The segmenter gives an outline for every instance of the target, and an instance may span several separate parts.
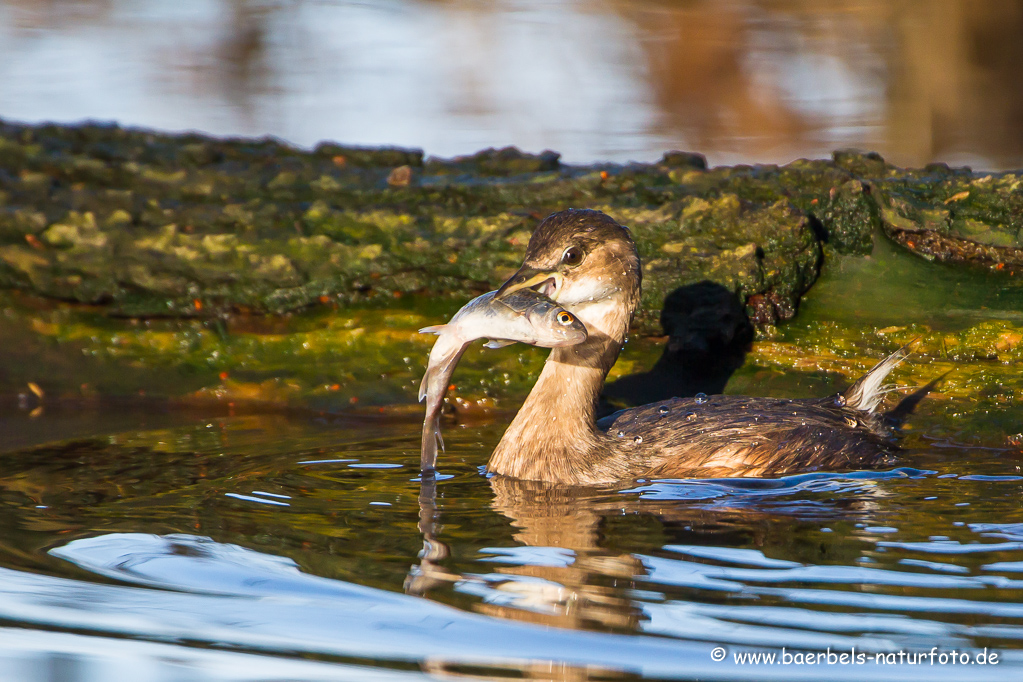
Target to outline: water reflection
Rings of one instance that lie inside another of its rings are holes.
[[[0,4],[0,117],[25,120],[97,118],[168,129],[197,129],[220,134],[273,134],[309,147],[321,140],[415,146],[445,157],[512,143],[531,150],[557,149],[571,162],[655,160],[668,148],[704,151],[713,163],[781,162],[850,145],[876,149],[897,163],[913,166],[940,159],[996,169],[1023,166],[1023,84],[1018,66],[1023,56],[1023,3],[1007,0],[977,4],[967,0],[757,1],[667,3],[656,0],[578,0],[570,3],[512,0],[498,2],[402,0],[383,2],[276,0],[192,0],[171,5],[130,0],[57,1],[7,0]]]
[[[707,658],[704,646],[668,645],[654,638],[602,636],[567,631],[557,634],[461,612],[433,602],[301,573],[293,561],[192,535],[110,534],[74,541],[50,552],[94,573],[134,585],[158,586],[170,591],[143,592],[131,587],[91,584],[2,570],[5,585],[0,586],[0,616],[34,605],[42,594],[67,594],[63,602],[35,618],[41,623],[91,632],[131,633],[146,638],[184,637],[191,641],[229,645],[238,648],[311,653],[336,659],[369,658],[385,668],[413,662],[430,671],[453,670],[469,665],[481,671],[505,668],[529,673],[534,666],[555,665],[569,673],[565,679],[591,679],[614,669],[663,674],[700,652]]]
[[[305,682],[401,682],[428,679],[417,671],[385,670],[363,666],[291,659],[258,654],[183,648],[173,644],[127,640],[123,638],[51,632],[17,628],[0,628],[0,679],[16,682],[109,682],[113,680],[130,680],[137,682],[276,682],[282,680],[301,680]]]
[[[849,646],[878,651],[956,646],[998,648],[1007,678],[1018,675],[1023,624],[1023,533],[1010,516],[1018,509],[1023,480],[995,451],[958,449],[953,453],[908,452],[903,459],[920,467],[844,474],[812,473],[772,480],[645,481],[624,490],[567,488],[481,475],[478,469],[501,429],[487,425],[451,429],[441,476],[417,480],[419,420],[378,428],[251,414],[182,426],[56,443],[0,454],[0,619],[27,629],[25,650],[12,651],[0,637],[0,669],[32,670],[22,679],[47,679],[54,666],[68,666],[67,679],[89,681],[129,663],[167,672],[151,661],[179,645],[186,679],[238,679],[270,653],[282,678],[321,679],[323,667],[289,668],[289,655],[311,656],[355,679],[363,669],[385,676],[514,674],[537,679],[602,679],[616,670],[649,676],[745,677],[709,660],[711,647],[823,649]],[[991,679],[990,674],[959,668],[956,679]],[[819,680],[820,670],[807,667],[787,674]],[[110,638],[129,639],[119,659]],[[203,648],[210,645],[233,647],[230,657]],[[892,668],[892,678],[906,679],[912,671]],[[166,640],[193,642],[196,650]]]
[[[451,553],[443,542],[434,481],[425,483],[420,499],[421,525],[427,548],[405,582],[406,591],[424,596],[444,585],[480,599],[473,609],[489,616],[562,628],[654,633],[689,639],[754,646],[815,648],[852,647],[876,651],[923,645],[919,637],[939,638],[944,646],[967,646],[994,633],[995,629],[900,618],[889,612],[918,611],[925,602],[936,612],[967,612],[1014,618],[1023,614],[1020,603],[992,605],[982,593],[992,589],[1019,596],[1023,581],[973,571],[970,567],[900,558],[891,568],[883,568],[873,559],[825,541],[808,540],[808,552],[787,552],[791,559],[772,558],[759,549],[732,546],[739,543],[776,549],[790,542],[785,537],[801,533],[799,520],[809,521],[821,532],[832,530],[819,522],[846,524],[881,513],[882,482],[903,479],[926,480],[937,472],[904,468],[885,472],[800,475],[771,480],[725,480],[652,483],[621,493],[494,477],[489,480],[494,493],[492,508],[512,521],[516,546],[481,548],[479,562],[498,566],[491,573],[453,573],[442,565]],[[903,543],[879,540],[899,528],[855,523],[878,553],[894,548],[927,553],[965,554],[1019,551],[1023,545],[1013,542],[962,545],[938,536],[931,542]],[[651,520],[659,548],[657,555],[614,550],[622,536],[614,531],[613,521],[625,515]],[[824,614],[802,606],[831,603],[832,595],[815,587],[846,586],[845,600],[873,613]],[[982,566],[981,571],[1023,572],[1021,561]],[[939,596],[980,590],[979,602]],[[1023,625],[997,631],[1012,639],[1023,635]],[[663,543],[680,532],[698,544]],[[1016,538],[1019,524],[992,524]],[[906,591],[934,596],[905,599]],[[860,599],[854,593],[865,588],[873,596]],[[809,505],[805,493],[825,498]]]

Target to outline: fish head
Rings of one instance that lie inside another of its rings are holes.
[[[534,306],[526,310],[525,314],[534,334],[532,345],[550,348],[575,345],[581,343],[586,340],[588,335],[586,327],[578,317],[564,308],[543,298]]]
[[[578,317],[545,296],[531,289],[520,289],[501,299],[494,299],[489,306],[489,313],[485,322],[488,336],[550,348],[577,344],[585,340],[588,334],[586,327]]]

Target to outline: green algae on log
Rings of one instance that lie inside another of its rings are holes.
[[[0,347],[6,349],[0,367],[0,409],[19,391],[28,407],[89,403],[106,397],[133,396],[203,408],[218,404],[241,410],[260,409],[368,410],[404,414],[410,405],[418,415],[417,391],[434,337],[416,333],[419,328],[447,318],[456,311],[428,300],[407,300],[405,309],[317,309],[282,317],[230,316],[224,319],[178,318],[130,319],[109,318],[97,307],[47,301],[16,292],[0,291]],[[522,344],[497,351],[474,346],[461,359],[450,400],[462,413],[489,412],[495,398],[524,397],[544,362],[545,354]],[[26,389],[32,382],[45,397],[38,400]]]
[[[553,151],[531,156],[512,149],[486,151],[448,161],[424,158],[419,150],[350,148],[326,142],[307,153],[273,140],[218,140],[196,135],[168,135],[103,125],[62,126],[2,124],[0,134],[0,284],[56,299],[101,305],[108,314],[122,316],[214,316],[227,312],[280,313],[323,302],[387,304],[397,296],[416,294],[462,300],[495,286],[516,267],[533,226],[545,213],[570,206],[599,206],[633,227],[642,252],[657,264],[647,272],[646,308],[659,307],[665,293],[698,277],[712,277],[745,298],[766,297],[768,318],[788,318],[813,280],[820,251],[811,231],[811,218],[774,187],[723,201],[730,170],[707,171],[701,156],[670,152],[660,164],[584,168],[563,166]],[[641,331],[656,332],[656,311],[638,318]],[[711,207],[704,220],[694,198]],[[708,177],[679,181],[679,175],[704,175]]]
[[[938,166],[927,172],[913,173],[882,183],[878,199],[884,230],[894,241],[930,259],[952,262],[975,263],[1001,268],[1023,266],[1023,177],[1013,173],[980,175]]]
[[[644,285],[642,306],[637,316],[641,327],[651,328],[667,295],[678,287],[704,281],[715,282],[740,295],[752,310],[752,317],[756,322],[771,323],[794,316],[796,303],[817,277],[822,252],[808,218],[791,204],[782,200],[768,205],[745,202],[734,194],[722,194],[713,199],[691,197],[668,207],[668,213],[606,207],[607,212],[619,214],[636,234],[643,266]]]
[[[644,311],[636,320],[640,332],[657,333],[656,312],[667,292],[700,279],[716,281],[738,294],[760,323],[788,319],[815,278],[823,243],[841,253],[868,253],[878,225],[900,244],[929,257],[1001,265],[1023,263],[1019,234],[1022,199],[1016,175],[984,176],[936,165],[916,172],[897,169],[876,155],[837,151],[832,161],[797,161],[785,166],[708,168],[700,156],[670,151],[659,164],[587,167],[564,166],[553,151],[531,156],[509,147],[450,160],[424,159],[421,150],[352,148],[325,142],[309,153],[274,140],[219,140],[195,134],[173,135],[89,123],[77,126],[0,124],[0,284],[53,298],[102,305],[109,314],[124,316],[212,316],[230,311],[280,313],[323,302],[384,304],[397,296],[416,294],[462,300],[497,285],[516,266],[534,223],[547,212],[571,206],[599,207],[632,227],[646,263]]]
[[[353,148],[325,142],[308,153],[273,140],[218,140],[199,135],[169,135],[102,125],[61,126],[0,124],[0,290],[0,334],[9,356],[0,369],[0,398],[33,382],[45,389],[47,400],[145,392],[177,400],[332,409],[413,403],[430,341],[414,331],[449,316],[468,299],[499,284],[517,268],[534,225],[548,212],[572,206],[601,209],[631,227],[643,260],[643,302],[633,330],[644,336],[660,333],[659,313],[667,296],[681,286],[710,281],[737,295],[755,322],[768,326],[791,317],[823,268],[842,259],[872,264],[893,240],[905,260],[932,267],[904,249],[931,259],[974,262],[1009,273],[1020,263],[1023,199],[1016,174],[984,175],[937,165],[918,170],[899,169],[875,154],[838,151],[831,160],[798,160],[787,165],[708,168],[702,156],[670,151],[656,164],[565,166],[552,151],[533,156],[508,148],[448,160],[424,159],[421,150]],[[936,398],[956,407],[979,400],[994,410],[1023,391],[1010,370],[1022,360],[1017,319],[950,330],[918,323],[894,335],[886,324],[792,325],[768,331],[746,362],[755,371],[819,372],[848,379],[911,335],[924,335],[920,369],[902,370],[916,385],[928,381],[951,360],[961,365]],[[545,354],[523,346],[468,354],[460,365],[452,400],[465,409],[489,409],[493,400],[524,396]],[[611,378],[647,369],[661,350],[654,340],[630,343]]]

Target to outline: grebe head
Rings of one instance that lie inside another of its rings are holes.
[[[532,288],[542,293],[586,319],[586,309],[610,302],[617,307],[626,310],[629,318],[639,301],[641,272],[637,250],[628,228],[622,226],[609,216],[599,211],[584,209],[568,209],[550,215],[540,223],[530,238],[522,268],[497,291],[498,298],[523,288]]]

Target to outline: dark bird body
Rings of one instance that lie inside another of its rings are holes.
[[[774,476],[796,471],[856,469],[873,466],[891,448],[878,419],[854,409],[836,407],[834,397],[823,400],[783,400],[735,396],[718,396],[704,403],[694,398],[677,398],[632,409],[597,422],[605,437],[613,442],[612,451],[623,459],[636,459],[629,451],[651,441],[644,451],[640,475],[659,478],[702,478],[732,476]]]
[[[487,468],[493,473],[525,479],[577,485],[603,484],[639,478],[766,476],[822,469],[837,470],[877,466],[895,451],[880,417],[875,414],[882,380],[909,351],[904,347],[881,362],[842,394],[825,399],[793,400],[735,396],[676,398],[626,410],[596,422],[597,401],[606,375],[617,359],[639,300],[641,272],[637,250],[628,230],[603,213],[587,210],[568,210],[551,215],[537,227],[528,245],[524,266],[498,291],[498,297],[523,288],[536,288],[576,315],[585,324],[590,336],[580,345],[553,349],[534,387],[493,453]]]

